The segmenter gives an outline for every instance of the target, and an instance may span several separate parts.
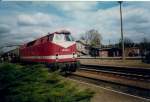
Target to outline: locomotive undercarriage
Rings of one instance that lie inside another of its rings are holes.
[[[25,64],[32,64],[30,65],[37,64],[42,64],[46,65],[46,66],[49,70],[50,71],[59,71],[60,73],[67,74],[71,73],[76,71],[77,67],[78,69],[80,65],[79,61],[71,62],[56,62],[52,63],[42,62],[37,62],[23,61],[20,60],[20,63]]]
[[[77,67],[78,69],[80,65],[78,61],[76,62],[63,62],[61,63],[57,62],[50,64],[46,64],[47,66],[50,70],[51,71],[58,71],[62,73],[68,74],[76,71]]]

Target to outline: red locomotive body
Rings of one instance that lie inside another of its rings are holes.
[[[49,34],[48,35],[38,39],[30,42],[20,47],[20,59],[23,61],[29,62],[46,63],[48,65],[53,65],[57,63],[66,64],[66,66],[70,66],[70,68],[66,68],[69,70],[67,71],[75,71],[75,70],[77,66],[77,61],[76,56],[77,58],[76,49],[76,45],[71,36],[70,32],[66,31],[59,31],[61,32],[56,32]]]

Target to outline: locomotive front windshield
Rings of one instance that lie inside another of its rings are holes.
[[[54,36],[53,41],[60,42],[69,41],[73,41],[73,39],[71,35],[69,34],[54,34]]]

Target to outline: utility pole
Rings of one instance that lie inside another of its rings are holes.
[[[124,1],[118,1],[118,2],[120,5],[120,17],[121,29],[121,37],[122,49],[122,60],[125,61],[125,53],[124,42],[123,29],[122,14],[122,2]]]

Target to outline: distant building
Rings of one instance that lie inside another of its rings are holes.
[[[76,41],[76,46],[78,53],[79,57],[81,55],[89,55],[89,52],[88,45],[87,45],[82,41],[78,40],[80,41]]]
[[[76,41],[77,51],[78,49],[78,55],[89,55],[95,57],[95,56],[102,57],[121,57],[122,55],[122,49],[116,46],[102,46],[106,48],[96,47],[92,47],[84,43],[86,42],[80,40],[78,41]],[[128,48],[125,48],[125,56],[128,57],[137,57],[141,56],[141,52],[139,47],[132,47]]]
[[[102,57],[108,57],[108,51],[106,50],[100,50],[99,52],[99,56]]]
[[[89,55],[93,57],[99,56],[99,52],[100,48],[98,47],[91,47],[87,48],[89,49]]]
[[[117,48],[103,48],[99,50],[99,56],[102,57],[118,57],[122,55],[121,49]]]
[[[136,47],[133,47],[129,48],[125,48],[125,56],[133,57],[137,56],[141,56],[140,48]]]

